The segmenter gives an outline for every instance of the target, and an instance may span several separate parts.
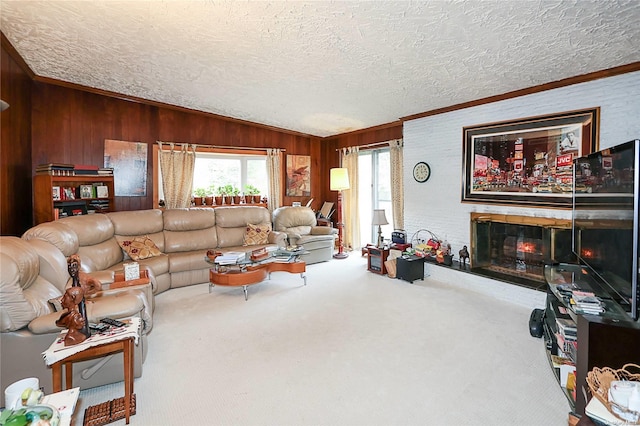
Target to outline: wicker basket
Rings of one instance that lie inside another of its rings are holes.
[[[601,368],[595,367],[587,374],[586,380],[592,394],[594,396],[607,407],[608,411],[618,418],[628,422],[630,417],[638,417],[640,413],[628,409],[619,405],[614,402],[609,400],[608,396],[611,383],[615,381],[623,380],[640,382],[640,366],[636,364],[626,364],[620,369],[615,370],[608,367]],[[636,422],[627,424],[640,424]]]

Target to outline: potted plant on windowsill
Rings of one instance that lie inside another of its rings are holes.
[[[233,186],[229,184],[223,186],[219,186],[217,190],[221,197],[222,197],[221,204],[225,204],[230,205],[232,202],[231,195],[233,190]]]
[[[240,193],[240,189],[234,186],[233,186],[231,190],[231,194],[233,198],[233,203],[237,205],[240,204],[241,200]]]
[[[249,203],[260,203],[260,193],[259,189],[252,185],[245,185],[245,189],[244,193],[246,198],[246,202]]]
[[[217,205],[224,205],[225,203],[226,194],[225,187],[223,186],[219,186],[216,190],[216,192],[215,201]]]
[[[206,195],[206,190],[203,188],[197,188],[193,191],[193,195],[194,205],[199,206],[203,205],[203,199]]]

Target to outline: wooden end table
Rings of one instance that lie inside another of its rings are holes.
[[[64,365],[65,373],[65,382],[67,390],[72,388],[73,370],[73,363],[93,359],[112,354],[122,352],[124,357],[124,380],[125,392],[124,401],[126,424],[129,424],[131,405],[134,383],[134,337],[129,337],[124,339],[102,344],[97,346],[90,347],[56,362],[51,365],[52,370],[53,392],[59,392],[63,390],[62,375],[62,368]]]

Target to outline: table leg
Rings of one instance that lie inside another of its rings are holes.
[[[247,285],[243,285],[243,288],[245,299],[246,302],[248,299],[248,294],[247,287],[248,287]]]
[[[131,396],[133,389],[133,364],[132,360],[133,352],[132,343],[133,345],[133,339],[127,339],[124,343],[123,347],[124,365],[124,375],[125,397],[125,410],[126,424],[129,424],[130,418],[130,412]]]
[[[305,274],[306,273],[300,273],[301,278],[303,278],[304,284],[306,287],[307,283],[307,278]]]
[[[73,370],[72,362],[66,362],[62,365],[64,365],[65,375],[65,381],[66,389],[70,389],[72,388]]]
[[[59,392],[62,391],[62,371],[61,362],[57,362],[52,365],[52,383],[53,393]]]

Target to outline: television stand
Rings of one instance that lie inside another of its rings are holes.
[[[609,367],[615,369],[621,368],[628,363],[638,363],[638,354],[640,354],[640,324],[636,322],[614,301],[606,295],[588,269],[579,265],[560,264],[545,266],[545,277],[548,283],[547,298],[543,324],[543,335],[551,368],[553,369],[560,385],[565,380],[560,375],[560,371],[566,372],[566,368],[562,369],[553,367],[552,359],[553,355],[568,358],[575,368],[576,391],[572,392],[565,387],[562,388],[569,402],[572,412],[580,416],[584,416],[586,406],[590,398],[590,392],[586,380],[587,373],[595,367]],[[573,283],[583,291],[592,291],[604,302],[605,312],[600,315],[584,315],[575,313],[568,300],[557,287]],[[557,335],[561,335],[558,323],[574,324],[577,331],[577,345],[570,344],[564,347]]]

